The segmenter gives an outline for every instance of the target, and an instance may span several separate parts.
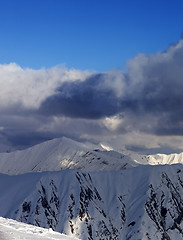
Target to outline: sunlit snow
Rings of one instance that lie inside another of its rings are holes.
[[[51,229],[46,229],[38,227],[23,223],[18,222],[14,220],[8,219],[7,219],[0,217],[0,240],[14,240],[12,239],[19,240],[51,240],[49,239],[55,240],[53,239],[62,240],[78,240],[78,238],[66,236],[66,235],[55,232]]]

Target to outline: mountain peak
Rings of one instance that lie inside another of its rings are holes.
[[[104,150],[101,146],[95,145],[91,143],[85,142],[80,142],[64,137],[59,138],[47,141],[24,150],[7,153],[0,153],[0,172],[12,175],[20,174],[30,172],[57,171],[65,169],[82,169],[86,171],[91,171],[114,170],[126,168],[138,165],[130,157],[118,152]]]
[[[12,175],[21,174],[29,172],[59,171],[65,169],[81,169],[88,172],[95,171],[111,171],[135,167],[139,165],[150,165],[183,163],[183,153],[167,155],[163,154],[149,155],[142,155],[135,153],[125,151],[117,152],[105,145],[97,145],[87,142],[79,142],[66,137],[61,137],[44,142],[24,150],[7,153],[0,153],[0,172]]]

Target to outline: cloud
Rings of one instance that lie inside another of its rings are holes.
[[[147,148],[147,144],[153,148],[159,148],[163,146],[167,146],[175,148],[180,148],[182,142],[183,128],[183,99],[182,95],[183,85],[183,40],[180,40],[177,44],[171,45],[166,51],[157,53],[153,55],[139,54],[128,62],[127,67],[128,71],[125,73],[118,71],[114,72],[98,73],[76,70],[57,66],[50,69],[42,69],[38,70],[28,69],[23,69],[19,66],[15,64],[0,65],[0,82],[1,86],[0,103],[0,136],[6,143],[8,142],[13,145],[17,144],[21,145],[25,142],[30,145],[43,139],[48,139],[53,137],[66,136],[82,139],[88,139],[94,141],[111,140],[119,137],[121,143],[131,146],[135,149],[135,141],[136,147]]]
[[[146,118],[152,117],[156,122],[153,127],[152,132],[157,134],[170,135],[182,135],[182,122],[183,112],[182,108],[183,104],[182,92],[183,86],[183,70],[182,66],[183,58],[183,39],[176,44],[177,45],[172,46],[165,52],[154,55],[149,56],[145,55],[140,55],[131,60],[128,65],[128,75],[129,87],[127,91],[128,100],[133,103],[133,111],[142,115]]]
[[[183,71],[182,65],[183,55],[183,39],[176,45],[171,47],[165,52],[150,56],[144,55],[140,55],[131,60],[128,65],[128,70],[129,88],[128,95],[131,100],[135,100],[140,106],[139,107],[145,111],[162,112],[160,111],[167,112],[172,111],[172,105],[174,110],[180,110],[178,103],[182,104],[182,100],[181,93],[183,85],[182,77]]]
[[[78,80],[83,81],[88,76],[93,74],[87,71],[83,71],[72,69],[69,70],[62,66],[58,66],[48,69],[41,69],[37,70],[29,69],[24,69],[14,63],[8,64],[0,64],[0,114],[0,135],[1,143],[7,145],[20,146],[29,146],[38,142],[49,139],[57,135],[54,133],[44,131],[40,131],[42,125],[51,123],[53,117],[43,116],[37,111],[44,100],[50,96],[54,95],[57,88],[61,86],[65,82],[72,82]]]
[[[128,62],[128,72],[125,74],[121,72],[113,72],[89,75],[84,81],[79,80],[72,82],[65,82],[57,89],[56,93],[50,96],[43,101],[40,108],[40,112],[48,116],[52,115],[65,116],[73,118],[96,119],[108,118],[108,124],[107,128],[109,128],[109,118],[113,119],[119,117],[117,127],[113,127],[109,130],[124,132],[125,131],[132,131],[136,129],[142,132],[163,135],[182,135],[183,99],[182,95],[183,83],[183,69],[182,65],[183,59],[183,40],[180,40],[177,44],[171,45],[166,51],[151,55],[140,54]],[[111,121],[110,126],[114,125]]]
[[[120,105],[121,97],[123,94],[123,87],[124,83],[123,78],[124,78],[122,73],[110,73],[106,74],[94,74],[90,76],[84,81],[79,80],[72,82],[65,82],[58,88],[56,93],[45,100],[42,104],[40,110],[42,113],[50,115],[59,115],[71,117],[75,118],[98,119],[107,116],[111,116],[117,114],[120,110]]]
[[[0,84],[1,88],[0,101],[0,111],[5,111],[7,112],[10,108],[10,112],[16,109],[38,109],[41,103],[47,98],[55,93],[55,89],[61,85],[65,81],[71,82],[77,79],[86,79],[84,78],[90,74],[86,71],[80,71],[72,69],[68,70],[63,67],[55,67],[48,69],[32,70],[34,69],[23,69],[15,63],[8,64],[0,64]]]

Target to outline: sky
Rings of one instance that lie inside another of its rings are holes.
[[[2,1],[1,2],[0,12],[0,144],[8,145],[14,148],[24,148],[48,139],[64,136],[70,137],[81,141],[88,140],[97,143],[103,142],[117,148],[124,148],[145,153],[166,152],[166,153],[183,151],[183,102],[182,97],[183,77],[183,42],[182,38],[183,26],[183,2],[179,0],[175,1],[165,0],[160,1],[110,0],[87,1],[81,0],[34,0],[30,1],[16,0]]]

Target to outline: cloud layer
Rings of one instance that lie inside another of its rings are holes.
[[[74,118],[97,119],[108,116],[112,116],[119,113],[121,109],[120,110],[121,93],[118,92],[122,88],[123,82],[123,75],[119,76],[115,73],[111,73],[107,74],[94,74],[85,79],[85,81],[66,82],[61,85],[57,90],[56,94],[52,95],[43,102],[40,110],[45,113],[49,115],[62,115]]]
[[[23,69],[14,63],[5,65],[0,65],[0,83],[1,87],[0,102],[0,138],[5,143],[9,142],[13,145],[30,145],[45,139],[64,135],[77,138],[87,138],[97,141],[120,138],[121,144],[146,147],[147,138],[152,137],[153,143],[151,147],[158,148],[164,145],[174,148],[180,148],[180,144],[183,131],[183,99],[182,95],[183,83],[183,39],[176,44],[171,46],[164,52],[159,52],[153,55],[140,54],[128,62],[128,71],[125,73],[119,71],[102,73],[96,73],[71,69],[71,71],[63,67],[56,67],[49,69],[31,70],[33,69]],[[172,141],[166,140],[171,136]],[[173,142],[176,137],[177,145]],[[140,136],[145,140],[140,141]],[[135,136],[136,142],[135,144],[133,136]]]

